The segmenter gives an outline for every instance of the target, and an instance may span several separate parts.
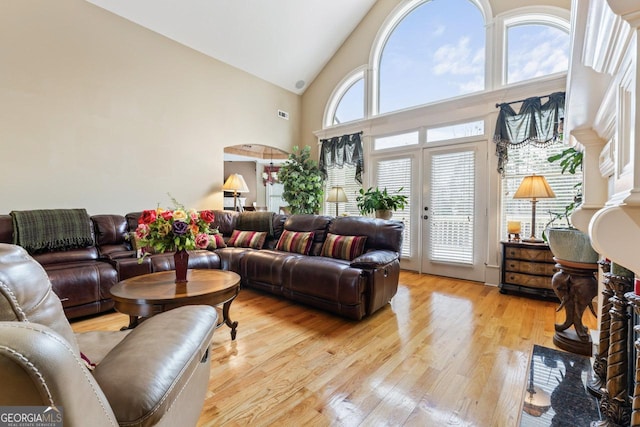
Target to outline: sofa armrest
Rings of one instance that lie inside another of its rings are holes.
[[[393,251],[387,250],[374,250],[367,252],[356,258],[352,260],[350,266],[355,268],[372,269],[388,264],[393,261],[398,259],[399,257],[398,253]]]
[[[111,350],[97,366],[94,372],[94,376],[108,400],[120,424],[155,425],[180,396],[182,391],[192,379],[193,373],[203,360],[208,362],[208,351],[217,320],[216,309],[208,306],[185,306],[168,311],[147,319]]]

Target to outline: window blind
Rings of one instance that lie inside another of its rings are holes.
[[[552,217],[550,212],[564,212],[565,206],[572,202],[577,192],[576,185],[582,182],[582,170],[575,174],[561,174],[561,168],[559,162],[551,163],[547,161],[548,157],[562,152],[567,147],[559,141],[547,147],[529,146],[509,150],[509,160],[506,164],[504,176],[502,182],[502,200],[501,239],[507,239],[507,221],[521,221],[521,237],[527,237],[531,235],[531,202],[525,199],[512,199],[515,193],[524,177],[533,173],[544,176],[556,195],[555,199],[540,199],[536,206],[536,236],[541,236],[545,226]],[[566,221],[556,221],[552,225],[567,226]]]
[[[339,214],[346,213],[350,215],[356,216],[360,215],[359,211],[357,207],[356,198],[359,194],[362,185],[355,180],[355,176],[356,166],[344,163],[343,167],[331,167],[327,169],[327,178],[325,181],[325,196],[331,188],[335,186],[342,186],[349,202],[344,203],[338,203]],[[333,202],[325,202],[323,211],[327,215],[335,215],[336,204]]]
[[[410,240],[411,232],[411,215],[412,165],[412,157],[387,160],[381,160],[377,162],[376,171],[377,187],[383,190],[386,186],[388,192],[395,193],[401,188],[400,194],[407,196],[408,202],[403,210],[398,210],[393,213],[393,219],[401,221],[405,224],[401,254],[404,257],[411,257],[411,244]]]
[[[437,154],[432,155],[430,176],[431,186],[429,211],[430,247],[430,259],[434,261],[472,264],[474,255],[474,218],[475,196],[475,151],[464,151],[460,152]]]

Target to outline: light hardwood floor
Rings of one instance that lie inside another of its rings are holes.
[[[248,289],[243,289],[231,308],[231,318],[239,322],[237,341],[230,341],[229,327],[223,326],[214,333],[210,384],[199,426],[265,426],[270,425],[303,426],[516,426],[530,352],[534,344],[553,347],[554,323],[563,321],[555,311],[557,303],[500,294],[497,288],[476,283],[402,271],[398,292],[389,306],[363,321],[355,322]],[[124,315],[113,313],[72,323],[75,331],[100,329],[115,330],[129,322]],[[596,321],[590,313],[587,323],[592,327]]]

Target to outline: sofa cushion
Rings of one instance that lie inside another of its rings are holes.
[[[227,246],[234,247],[241,247],[257,249],[261,249],[264,244],[265,240],[267,236],[267,232],[245,231],[238,230],[234,230],[231,237],[227,243]]]
[[[297,253],[305,255],[308,255],[313,241],[314,232],[297,232],[284,230],[276,246],[275,250]]]
[[[367,237],[368,236],[351,236],[339,235],[328,233],[321,251],[321,256],[342,259],[350,261],[359,256],[363,253]]]
[[[210,237],[209,242],[207,249],[212,250],[218,249],[219,248],[223,248],[227,247],[222,234],[218,233],[208,236]]]
[[[289,216],[284,223],[284,229],[291,231],[313,232],[313,242],[309,254],[315,256],[319,256],[325,239],[328,227],[332,220],[332,217],[328,216],[305,214],[295,214]]]
[[[352,217],[338,217],[333,220],[329,226],[328,233],[348,235],[367,235],[367,240],[365,246],[365,251],[376,249],[390,250],[396,252],[400,252],[402,247],[404,225],[401,221],[362,217],[350,216]]]

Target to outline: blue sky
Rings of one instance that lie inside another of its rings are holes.
[[[485,30],[483,17],[479,9],[470,0],[433,0],[417,7],[398,24],[385,45],[380,66],[380,113],[387,112],[483,90],[485,77]],[[509,28],[507,52],[509,60],[508,79],[510,83],[566,70],[568,66],[569,35],[561,30],[541,25],[523,25]],[[337,112],[342,122],[362,117],[363,86],[361,82],[355,85],[345,95]]]

